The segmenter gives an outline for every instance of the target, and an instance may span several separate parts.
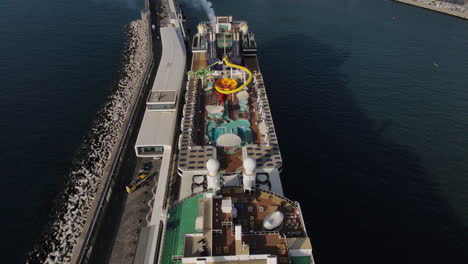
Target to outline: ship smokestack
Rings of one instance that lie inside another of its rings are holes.
[[[220,179],[219,170],[220,166],[219,162],[215,159],[209,159],[206,164],[206,167],[208,171],[207,178],[207,184],[208,189],[219,189],[220,187]]]
[[[255,181],[256,175],[255,171],[256,167],[256,160],[250,157],[244,160],[243,163],[244,170],[243,175],[243,185],[244,189],[248,189],[248,190],[252,189],[255,185]]]

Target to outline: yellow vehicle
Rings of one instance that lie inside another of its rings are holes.
[[[156,173],[150,175],[148,172],[142,172],[137,174],[139,175],[134,179],[132,181],[129,185],[126,186],[126,190],[128,193],[132,193],[134,192],[140,187],[144,184],[149,182],[155,175]]]

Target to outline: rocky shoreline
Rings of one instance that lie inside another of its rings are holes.
[[[51,219],[42,238],[28,255],[25,263],[67,263],[71,261],[72,251],[78,239],[81,234],[103,178],[106,167],[110,165],[114,157],[113,152],[125,128],[125,122],[135,96],[137,95],[148,64],[150,60],[150,43],[147,36],[149,27],[148,22],[144,20],[137,20],[130,23],[127,28],[127,44],[123,54],[122,71],[119,81],[98,115],[89,134],[84,140],[72,170],[67,177],[63,193],[57,198],[56,205],[52,213]]]

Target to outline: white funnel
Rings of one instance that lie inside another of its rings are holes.
[[[243,163],[244,170],[243,175],[243,185],[244,189],[252,189],[255,185],[255,179],[256,175],[255,174],[256,164],[256,160],[250,157],[244,160]]]
[[[207,180],[208,189],[219,189],[220,187],[220,181],[219,170],[220,166],[219,162],[215,159],[209,159],[206,164],[206,167],[208,171]]]

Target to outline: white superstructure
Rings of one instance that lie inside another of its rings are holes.
[[[173,144],[175,123],[178,113],[178,108],[180,100],[180,94],[183,83],[186,61],[186,51],[183,39],[174,26],[168,26],[160,28],[163,51],[161,59],[154,83],[146,102],[147,106],[135,146],[135,152],[138,157],[146,157],[161,158],[165,150],[170,150]]]
[[[301,263],[314,264],[312,249],[299,204],[284,197],[279,174],[282,168],[282,159],[263,80],[256,57],[256,42],[245,21],[232,22],[232,17],[216,17],[214,21],[200,24],[193,41],[192,64],[185,90],[181,90],[185,66],[184,34],[173,0],[168,0],[169,16],[164,19],[161,34],[163,45],[163,54],[154,85],[146,103],[147,107],[135,148],[138,157],[162,158],[158,182],[148,226],[145,231],[147,239],[141,235],[138,247],[142,258],[134,262],[140,264],[169,263],[201,264],[224,263],[288,264]],[[180,124],[177,120],[179,104],[184,101]],[[179,188],[178,201],[169,200],[177,198],[167,191]],[[180,135],[174,136],[180,125]]]
[[[161,231],[166,217],[166,212],[164,207],[167,187],[170,177],[170,169],[175,135],[176,123],[180,107],[182,87],[184,81],[186,61],[185,33],[182,24],[182,17],[173,0],[164,0],[160,3],[165,6],[169,16],[161,20],[160,34],[162,45],[162,54],[157,73],[151,90],[146,101],[146,109],[135,146],[136,156],[147,158],[162,158],[158,179],[158,183],[152,206],[152,212],[149,226],[149,236],[145,247],[143,260],[135,258],[135,263],[153,264],[157,262]]]

